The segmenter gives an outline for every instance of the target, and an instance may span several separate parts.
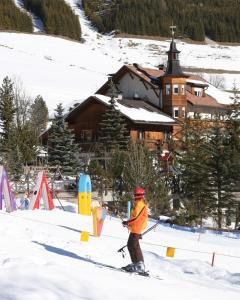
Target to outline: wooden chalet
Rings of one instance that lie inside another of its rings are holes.
[[[157,107],[148,103],[147,101],[132,99],[117,99],[116,107],[121,113],[125,119],[126,125],[131,137],[136,140],[145,140],[150,148],[155,148],[160,143],[166,139],[167,135],[170,135],[174,124],[177,124],[177,121],[163,112]],[[102,120],[102,115],[106,110],[106,108],[109,104],[110,97],[100,94],[96,94],[90,97],[80,104],[67,115],[66,120],[71,128],[75,130],[76,139],[80,144],[83,149],[87,150],[92,148],[98,140],[99,128],[100,130],[99,124]]]
[[[117,107],[124,117],[131,137],[137,140],[142,138],[146,141],[150,148],[154,148],[161,143],[162,145],[166,139],[170,135],[177,139],[182,120],[187,116],[193,117],[197,115],[210,120],[215,112],[225,112],[229,100],[225,93],[213,87],[200,77],[183,73],[180,65],[179,54],[174,37],[174,31],[168,53],[168,60],[166,70],[162,66],[158,69],[143,68],[136,64],[123,66],[114,74],[112,74],[111,80],[114,84],[118,94],[117,99]],[[71,128],[75,130],[76,139],[80,144],[81,148],[88,150],[98,141],[99,125],[102,119],[102,114],[105,112],[110,100],[111,90],[110,79],[104,85],[99,88],[95,95],[91,96],[77,106],[66,116],[66,120]]]

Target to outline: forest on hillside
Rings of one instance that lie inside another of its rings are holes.
[[[76,40],[80,40],[81,36],[81,29],[78,17],[74,14],[70,6],[63,0],[54,1],[52,0],[24,0],[24,5],[27,10],[31,11],[41,19],[44,25],[46,33],[50,34],[59,35],[65,36]]]
[[[140,35],[163,36],[170,36],[169,27],[173,22],[177,27],[177,35],[199,41],[203,41],[207,37],[219,42],[240,42],[240,0],[161,0],[83,0],[83,6],[88,17],[98,29],[101,32],[109,32],[113,30],[117,30],[121,32]]]
[[[0,3],[0,30],[14,30],[24,32],[33,32],[33,27],[31,17],[26,13],[20,10],[15,4],[12,0],[1,0]]]

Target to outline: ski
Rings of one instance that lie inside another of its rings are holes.
[[[161,278],[157,275],[153,275],[148,272],[150,271],[142,272],[129,272],[121,268],[119,268],[109,265],[98,265],[98,267],[103,268],[107,268],[107,269],[116,271],[128,274],[131,276],[140,276],[149,278],[153,278],[158,280],[162,280],[162,278]]]

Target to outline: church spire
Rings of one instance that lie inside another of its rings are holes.
[[[169,27],[172,33],[172,38],[169,51],[167,51],[168,57],[167,68],[165,74],[165,75],[169,75],[184,76],[183,72],[180,65],[179,59],[179,55],[180,51],[178,51],[176,47],[175,36],[175,32],[176,26],[173,25]]]

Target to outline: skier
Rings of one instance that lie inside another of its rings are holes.
[[[18,209],[25,210],[27,210],[29,206],[30,201],[28,195],[28,194],[26,191],[24,195],[21,199],[20,198],[18,202],[17,200],[19,199],[16,200],[16,202]]]
[[[142,231],[146,228],[147,224],[148,216],[148,206],[145,200],[145,190],[140,187],[136,187],[134,191],[134,201],[133,206],[131,210],[130,219],[122,222],[123,226],[127,226],[130,232],[127,244],[128,249],[131,259],[132,263],[122,268],[124,270],[130,272],[145,273],[145,268],[143,256],[139,243],[139,239],[141,239],[141,235]]]

